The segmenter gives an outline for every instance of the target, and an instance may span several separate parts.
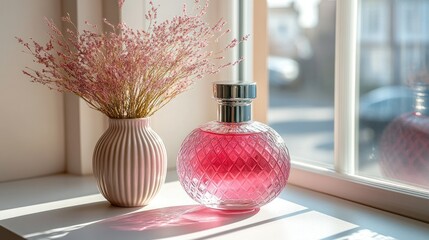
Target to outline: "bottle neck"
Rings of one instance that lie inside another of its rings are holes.
[[[223,100],[218,99],[217,119],[219,122],[234,123],[248,122],[252,120],[252,100],[229,100],[221,99]]]
[[[415,109],[415,113],[418,115],[429,116],[429,85],[427,84],[420,84],[414,87],[415,95],[415,103],[414,107]]]

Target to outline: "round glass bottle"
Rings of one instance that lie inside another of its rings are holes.
[[[385,129],[380,139],[379,148],[379,157],[380,167],[384,176],[392,179],[415,184],[429,188],[429,98],[429,85],[426,83],[417,83],[413,86],[415,94],[415,107],[414,112],[406,113],[393,120]]]
[[[207,123],[192,131],[183,142],[177,158],[177,169],[180,183],[191,198],[208,207],[227,210],[244,210],[258,208],[276,198],[286,185],[290,170],[290,158],[288,150],[283,140],[273,129],[266,125],[252,120],[252,101],[256,96],[256,83],[232,83],[218,82],[213,85],[214,95],[218,103],[218,120]]]

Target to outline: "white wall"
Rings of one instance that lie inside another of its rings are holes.
[[[28,54],[22,53],[23,47],[16,42],[15,35],[27,40],[30,36],[39,41],[45,41],[47,29],[42,18],[46,16],[59,22],[61,11],[60,0],[1,0],[0,5],[0,181],[30,177],[61,172],[65,171],[65,152],[63,95],[49,90],[45,87],[30,82],[28,77],[24,76],[21,71],[24,66],[34,66],[31,58]]]

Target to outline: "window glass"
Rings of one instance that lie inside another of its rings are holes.
[[[428,72],[429,60],[429,1],[425,0],[361,0],[359,9],[360,25],[358,42],[359,56],[359,124],[358,160],[357,167],[359,175],[400,183],[404,183],[413,186],[429,189],[429,76]]]
[[[336,2],[332,0],[308,0],[304,1],[292,0],[268,0],[269,60],[269,99],[270,103],[268,115],[269,123],[284,139],[291,153],[293,161],[305,161],[329,167],[333,167],[334,127],[334,79],[335,37],[335,10]]]

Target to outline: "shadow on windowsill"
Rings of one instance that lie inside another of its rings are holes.
[[[59,209],[27,215],[9,219],[2,221],[5,226],[19,224],[27,226],[25,232],[20,232],[19,234],[30,240],[49,239],[94,239],[96,233],[96,239],[147,239],[162,238],[185,235],[230,224],[244,220],[258,213],[258,210],[243,212],[228,212],[206,208],[199,205],[190,205],[166,207],[146,210],[137,208],[121,208],[115,207],[104,201]]]

